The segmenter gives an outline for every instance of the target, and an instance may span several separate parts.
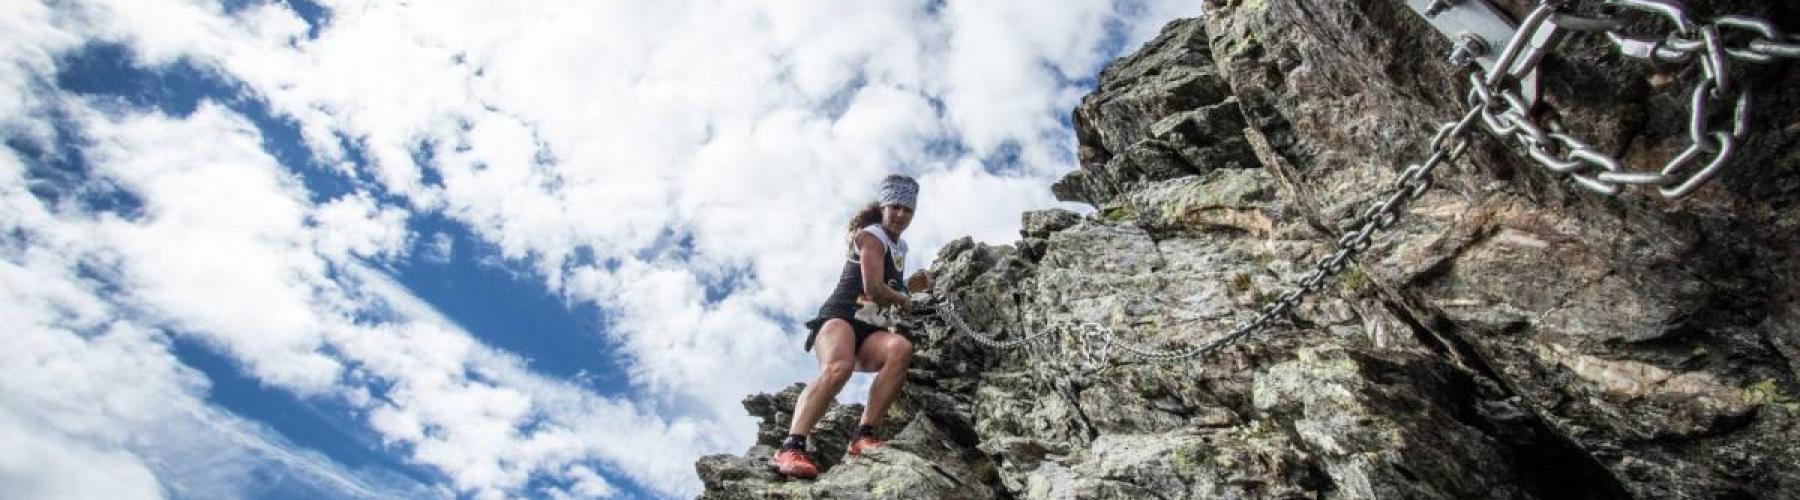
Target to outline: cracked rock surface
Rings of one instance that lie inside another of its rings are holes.
[[[1319,499],[1800,498],[1800,380],[1800,64],[1742,67],[1734,76],[1757,91],[1752,130],[1728,170],[1688,199],[1666,200],[1645,189],[1603,198],[1529,162],[1479,129],[1465,158],[1437,170],[1436,185],[1347,269],[1266,329],[1204,356],[1169,364],[1139,360],[1076,330],[1060,331],[1029,347],[996,350],[971,341],[928,312],[914,316],[916,354],[907,387],[883,426],[891,443],[863,457],[841,460],[860,406],[830,409],[814,437],[815,455],[828,469],[815,481],[785,481],[766,470],[800,387],[747,398],[746,409],[763,420],[756,447],[743,454],[704,457],[697,465],[709,498],[1306,498]],[[1061,322],[1092,323],[1145,348],[1179,349],[1219,338],[1289,289],[1335,247],[1342,228],[1426,152],[1432,130],[1462,111],[1463,79],[1443,59],[1449,44],[1396,1],[1211,0],[1203,18],[1173,22],[1138,52],[1112,63],[1074,113],[1081,166],[1051,188],[1059,198],[1093,204],[1092,215],[1056,210],[1024,213],[1020,241],[996,247],[962,239],[943,248],[932,266],[934,298],[957,304],[968,327],[1006,340]],[[1574,37],[1543,64],[1544,101],[1571,129],[1639,168],[1663,164],[1685,147],[1689,65],[1655,68],[1619,56],[1593,37]],[[1693,2],[1696,12],[1752,14],[1795,28],[1796,7],[1755,2]],[[1528,2],[1499,1],[1517,19]]]

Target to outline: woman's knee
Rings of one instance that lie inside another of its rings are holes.
[[[852,359],[846,357],[842,359],[833,359],[825,361],[821,366],[821,379],[834,384],[843,382],[848,380],[854,371],[855,365]]]
[[[903,336],[895,335],[892,342],[889,347],[889,358],[891,361],[904,362],[908,362],[912,356],[914,349],[912,342]]]
[[[913,352],[913,344],[903,336],[897,334],[887,333],[878,337],[876,360],[871,363],[884,367],[897,364],[903,367],[909,362]]]

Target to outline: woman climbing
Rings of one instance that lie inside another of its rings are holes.
[[[917,181],[902,175],[888,175],[880,185],[878,200],[858,212],[850,221],[848,258],[835,289],[819,310],[818,317],[806,323],[810,332],[804,348],[813,350],[821,368],[818,377],[799,395],[788,437],[774,458],[774,466],[781,475],[798,478],[815,478],[819,470],[806,453],[807,437],[853,371],[876,373],[856,434],[846,453],[852,457],[884,442],[875,438],[876,424],[902,388],[912,354],[912,345],[905,337],[857,316],[858,307],[870,304],[894,306],[902,310],[911,309],[911,299],[899,288],[907,247],[900,237],[913,217],[918,191]],[[922,270],[912,282],[920,285],[925,278]]]

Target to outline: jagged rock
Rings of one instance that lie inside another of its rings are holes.
[[[1022,223],[1021,236],[1028,238],[1041,238],[1046,237],[1050,234],[1073,226],[1082,220],[1080,215],[1071,211],[1060,209],[1048,209],[1050,210],[1029,211],[1022,214]]]
[[[1420,359],[1383,359],[1362,353],[1339,350],[1302,349],[1297,359],[1277,364],[1257,377],[1253,399],[1259,411],[1291,425],[1297,440],[1316,455],[1341,494],[1355,498],[1526,498],[1500,447],[1480,430],[1458,419],[1458,403],[1471,388],[1443,363]]]
[[[971,463],[963,458],[970,452],[953,441],[928,418],[920,415],[883,447],[875,448],[820,478],[815,490],[830,498],[878,498],[905,499],[918,498],[983,499],[997,496],[986,479],[985,458]]]
[[[1074,114],[1074,127],[1079,142],[1096,150],[1098,160],[1103,162],[1149,137],[1151,125],[1169,116],[1223,101],[1230,95],[1213,66],[1203,24],[1195,20],[1170,24],[1140,52],[1116,61],[1103,70],[1099,78],[1099,89],[1083,99]]]
[[[1154,232],[1226,230],[1240,231],[1261,237],[1269,237],[1275,226],[1275,220],[1280,217],[1281,205],[1277,203],[1278,186],[1274,177],[1262,170],[1237,169],[1212,171],[1200,176],[1153,184],[1125,196],[1115,206],[1135,215],[1138,225]]]
[[[850,442],[863,409],[862,405],[839,405],[834,402],[816,425],[808,444],[822,470],[827,470],[836,465]],[[775,394],[757,394],[746,398],[743,403],[749,414],[759,418],[757,447],[777,448],[787,436],[796,402],[806,384],[795,384]],[[764,455],[751,454],[749,458],[766,459],[772,456],[772,452]]]
[[[1151,125],[1150,137],[1171,145],[1180,157],[1198,170],[1203,171],[1219,168],[1255,168],[1261,166],[1254,162],[1248,142],[1241,133],[1244,126],[1241,111],[1234,96],[1220,102],[1166,117]]]
[[[800,483],[787,483],[769,467],[768,458],[775,453],[776,447],[757,445],[743,456],[723,455],[712,455],[701,458],[695,465],[706,491],[702,498],[720,499],[739,498],[793,498],[803,494],[804,485]]]
[[[1170,24],[1138,54],[1117,61],[1102,72],[1100,88],[1085,98],[1074,112],[1074,129],[1082,146],[1078,151],[1081,168],[1067,175],[1051,187],[1058,199],[1101,205],[1146,183],[1174,179],[1219,168],[1248,168],[1256,165],[1243,138],[1241,112],[1211,62],[1202,22],[1191,20]]]
[[[1612,199],[1591,194],[1518,156],[1479,131],[1465,159],[1437,170],[1436,183],[1358,258],[1266,329],[1193,359],[1161,364],[1127,355],[1119,341],[1157,350],[1205,345],[1257,316],[1261,305],[1289,291],[1337,246],[1345,224],[1392,185],[1402,165],[1419,160],[1434,128],[1463,110],[1463,79],[1441,57],[1449,45],[1400,2],[1210,1],[1204,18],[1174,22],[1136,54],[1113,62],[1075,113],[1080,168],[1052,186],[1057,198],[1094,204],[1091,217],[1058,210],[1026,213],[1019,243],[989,246],[964,237],[943,247],[932,266],[932,297],[954,304],[968,327],[1003,341],[1052,330],[1040,343],[1000,350],[971,341],[929,310],[914,315],[916,360],[889,427],[901,430],[890,448],[831,467],[817,482],[784,481],[759,467],[785,429],[798,388],[746,400],[746,408],[763,419],[758,446],[742,457],[708,456],[696,464],[710,498],[1583,498],[1790,498],[1800,492],[1800,401],[1800,213],[1800,75],[1791,62],[1740,68],[1738,78],[1758,91],[1754,124],[1731,169],[1691,198],[1672,202],[1636,190]],[[1609,53],[1610,45],[1580,33],[1545,61],[1545,107],[1633,165],[1661,165],[1686,145],[1684,80]],[[1696,12],[1753,14],[1790,25],[1798,6],[1741,1],[1695,2]],[[848,432],[856,407],[837,407],[820,432]],[[1515,16],[1531,6],[1522,0],[1500,0]]]
[[[1671,202],[1641,190],[1606,199],[1569,184],[1565,177],[1521,159],[1480,132],[1466,162],[1438,174],[1439,193],[1420,199],[1389,237],[1378,240],[1365,277],[1400,304],[1436,350],[1511,390],[1519,408],[1545,424],[1545,431],[1597,465],[1581,480],[1643,498],[1787,497],[1800,490],[1800,473],[1750,474],[1800,459],[1789,449],[1744,450],[1745,442],[1795,442],[1800,432],[1787,424],[1786,409],[1743,401],[1742,388],[1765,381],[1791,395],[1796,371],[1785,352],[1797,330],[1766,318],[1795,308],[1797,239],[1792,231],[1800,174],[1800,129],[1783,126],[1800,120],[1800,72],[1779,68],[1740,68],[1770,105],[1755,118],[1760,125],[1733,162],[1737,170],[1683,202]],[[1265,140],[1257,155],[1292,191],[1306,194],[1297,207],[1332,225],[1361,209],[1391,183],[1399,165],[1420,159],[1430,128],[1463,110],[1455,70],[1443,63],[1444,40],[1397,1],[1317,5],[1291,0],[1211,3],[1206,20],[1218,69],[1244,110],[1251,137]],[[1640,63],[1619,64],[1610,47],[1583,35],[1559,49],[1542,74],[1547,105],[1579,134],[1641,169],[1661,165],[1686,146],[1684,97],[1691,74],[1662,74]],[[1792,26],[1796,6],[1742,1],[1689,2],[1697,12],[1752,14]],[[1532,6],[1528,1],[1501,1],[1516,16]]]
[[[1104,204],[1123,193],[1131,191],[1146,183],[1179,178],[1200,173],[1195,167],[1187,162],[1175,148],[1166,142],[1152,139],[1140,141],[1131,145],[1101,165],[1072,172],[1054,184],[1051,189],[1058,199],[1066,201],[1081,201],[1097,205]]]
[[[822,474],[814,481],[790,480],[772,472],[768,460],[777,448],[759,443],[743,456],[717,455],[704,457],[697,462],[696,469],[706,489],[701,498],[716,499],[760,498],[803,499],[824,498],[863,499],[955,498],[970,499],[994,497],[986,458],[957,442],[952,433],[942,429],[924,412],[914,412],[911,420],[883,446],[869,450],[859,457],[842,456],[843,443],[821,439],[826,435],[848,434],[854,427],[858,405],[833,406],[814,435],[810,448],[811,454],[821,464]],[[790,390],[774,395],[761,395],[751,398],[760,402],[791,407],[799,391]],[[837,429],[826,432],[824,422],[832,422]]]

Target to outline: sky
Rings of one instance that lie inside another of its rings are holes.
[[[0,488],[7,498],[691,498],[700,488],[692,463],[703,454],[744,452],[755,436],[741,399],[810,379],[817,365],[799,346],[842,264],[845,221],[888,172],[915,176],[922,188],[907,267],[926,267],[941,246],[964,235],[997,245],[1016,241],[1021,211],[1087,207],[1054,201],[1047,186],[1075,167],[1070,113],[1106,62],[1138,48],[1170,20],[1198,15],[1199,2],[1151,0],[788,1],[0,0],[0,287]],[[866,374],[839,396],[845,403],[865,399]]]

